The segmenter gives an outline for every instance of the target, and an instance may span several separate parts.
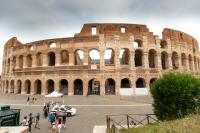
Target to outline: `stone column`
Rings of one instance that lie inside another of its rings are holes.
[[[18,88],[17,79],[14,83],[14,94],[17,94],[18,92]]]
[[[57,79],[55,80],[54,81],[54,91],[58,92],[59,94],[60,92],[60,87],[59,80]]]
[[[157,68],[160,70],[162,70],[162,62],[161,53],[159,52],[158,51],[156,59],[157,61]]]
[[[31,90],[30,94],[32,95],[36,94],[36,92],[35,85],[33,80],[29,80],[31,81],[31,85],[30,92]]]
[[[181,55],[179,55],[178,58],[179,70],[182,71],[183,69],[181,58]]]
[[[69,53],[69,64],[70,66],[74,65],[74,53],[70,52]]]
[[[189,64],[189,60],[187,55],[186,58],[186,70],[189,71],[190,71]]]
[[[23,68],[27,68],[27,60],[26,56],[23,56]]]
[[[100,70],[103,70],[104,68],[105,63],[104,60],[104,51],[100,51]]]
[[[32,56],[32,67],[36,67],[37,66],[37,62],[36,55],[34,53]]]
[[[169,69],[172,70],[173,69],[172,60],[172,54],[170,52],[168,59]]]
[[[26,86],[25,81],[22,81],[22,83],[21,94],[26,94]]]
[[[135,55],[135,51],[130,51],[130,62],[129,60],[130,64],[132,70],[135,66],[135,60],[134,59]]]
[[[58,51],[56,54],[56,64],[54,65],[59,66],[60,66],[61,62],[61,55]]]
[[[48,65],[48,55],[46,53],[42,53],[43,61],[42,65],[43,67],[47,67]]]
[[[103,96],[105,95],[105,82],[104,77],[102,80],[101,78],[100,85],[100,95]]]
[[[150,68],[149,67],[148,56],[148,52],[144,52],[143,55],[143,67],[146,69]]]
[[[16,57],[16,62],[15,69],[19,69],[19,57]]]
[[[120,82],[121,84],[120,78],[118,76],[117,79],[115,81],[116,85],[115,90],[116,91],[115,95],[119,96],[120,95],[120,91],[119,93],[121,87]]]
[[[69,79],[68,82],[68,94],[69,96],[73,96],[74,94],[74,86],[73,79]]]
[[[83,96],[87,96],[88,92],[88,82],[86,78],[83,82]]]
[[[88,65],[88,61],[89,55],[88,51],[84,51],[84,54],[83,65]]]
[[[46,80],[42,80],[41,83],[42,81],[42,90],[41,91],[42,95],[44,95],[48,94],[48,89],[46,84]]]
[[[116,69],[120,67],[119,54],[120,53],[118,48],[116,48],[114,52],[115,52],[114,55],[115,55],[114,60],[115,64],[114,62],[115,66],[115,70]]]

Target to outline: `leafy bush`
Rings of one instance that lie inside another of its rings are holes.
[[[163,77],[155,81],[152,85],[150,90],[154,100],[154,104],[153,105],[155,114],[159,120],[170,120],[180,118],[182,118],[188,114],[196,112],[196,110],[199,110],[200,106],[200,80],[196,78],[191,75],[187,74],[175,73],[176,74],[170,73],[163,75]]]

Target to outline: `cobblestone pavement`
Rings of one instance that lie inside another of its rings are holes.
[[[73,107],[77,109],[77,115],[72,117],[68,117],[67,120],[66,126],[68,127],[61,132],[66,133],[92,133],[92,131],[94,127],[94,125],[106,125],[106,115],[111,114],[122,114],[145,113],[152,113],[152,108],[151,104],[152,102],[152,98],[148,96],[127,97],[109,96],[90,96],[86,97],[82,96],[63,96],[65,97],[61,99],[54,99],[54,101],[63,101],[64,98],[64,100],[65,104],[72,105],[73,105]],[[51,99],[44,99],[44,97],[40,96],[33,96],[37,98],[37,100],[34,104],[28,105],[26,103],[26,99],[28,96],[15,95],[7,94],[0,94],[0,106],[4,104],[12,104],[11,108],[20,108],[21,110],[21,118],[22,120],[23,116],[28,115],[31,111],[35,116],[37,112],[41,112],[41,116],[40,125],[41,129],[34,129],[34,127],[32,133],[39,133],[43,132],[43,131],[47,133],[52,132],[50,131],[50,127],[48,124],[48,120],[43,118],[42,115],[42,106],[44,103],[44,101],[51,101]]]

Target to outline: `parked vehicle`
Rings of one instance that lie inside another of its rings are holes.
[[[59,112],[59,116],[65,116],[63,115],[69,116],[67,117],[74,116],[76,113],[76,109],[70,106],[64,105],[62,105],[58,106],[60,105],[56,105],[52,108],[51,112],[57,112],[58,111]]]

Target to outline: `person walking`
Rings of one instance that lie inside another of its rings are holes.
[[[65,126],[66,122],[66,115],[63,115],[62,120],[63,124],[63,128],[67,127]]]
[[[46,104],[43,109],[44,114],[44,118],[47,118],[48,116],[48,112]]]
[[[58,132],[61,133],[62,123],[62,121],[60,117],[58,120],[58,127],[57,125],[58,129]]]
[[[29,132],[31,132],[31,128],[33,121],[32,113],[30,113],[29,116],[28,124],[29,130]]]
[[[35,128],[36,128],[40,129],[39,124],[40,116],[39,111],[37,115],[36,115]]]
[[[30,102],[30,97],[28,96],[27,100],[27,104],[31,103]]]

